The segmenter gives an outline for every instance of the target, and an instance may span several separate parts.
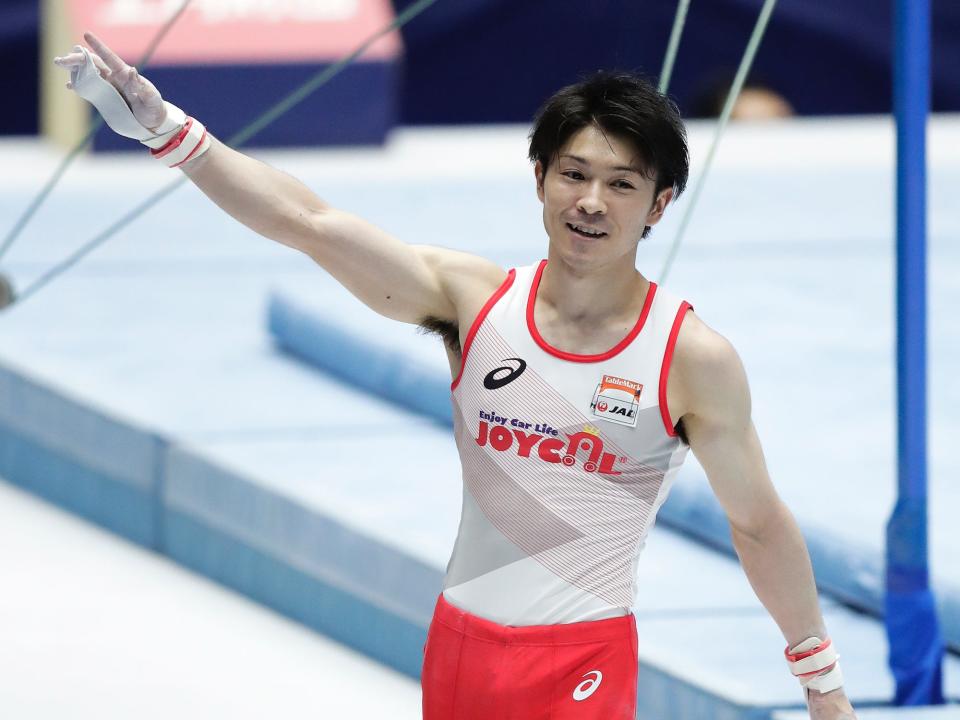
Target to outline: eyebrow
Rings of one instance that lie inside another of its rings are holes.
[[[618,171],[622,171],[631,172],[642,176],[643,172],[639,168],[626,166],[616,166],[611,169]],[[579,156],[568,154],[562,154],[560,158],[569,158],[577,162],[588,166],[592,164],[588,160]]]

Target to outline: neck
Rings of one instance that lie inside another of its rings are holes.
[[[607,321],[624,313],[633,315],[637,304],[643,302],[650,282],[634,268],[634,262],[622,261],[608,267],[585,270],[568,265],[552,251],[548,255],[548,263],[543,273],[537,296],[538,301],[546,302],[562,321],[579,324]]]

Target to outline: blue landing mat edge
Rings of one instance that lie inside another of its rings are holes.
[[[63,456],[72,458],[90,469],[147,492],[154,492],[157,479],[157,462],[162,453],[163,441],[156,434],[102,412],[91,403],[78,400],[59,388],[46,386],[17,369],[0,364],[0,423],[10,430],[40,443]]]
[[[241,544],[271,557],[281,564],[298,570],[324,585],[338,588],[356,598],[427,627],[442,583],[442,572],[419,560],[346,524],[349,520],[322,514],[267,486],[183,448],[172,448],[167,465],[167,478],[162,501],[164,512],[192,518],[194,523],[207,527],[222,537],[231,537]],[[167,527],[168,547],[172,543],[171,530]]]
[[[363,653],[415,679],[419,678],[427,626],[421,623],[412,621],[363,597],[326,582],[283,561],[252,547],[233,536],[178,511],[170,510],[166,513],[167,535],[167,554],[176,561],[275,610],[280,613]]]
[[[453,418],[450,397],[450,380],[388,345],[376,345],[363,335],[318,317],[311,309],[282,294],[270,293],[267,309],[267,322],[269,330],[279,349],[358,387],[444,425],[452,426]]]
[[[0,422],[0,475],[8,481],[84,518],[96,523],[139,545],[156,550],[162,548],[163,529],[158,522],[156,493],[152,490],[145,490],[87,465],[76,458],[47,446]]]

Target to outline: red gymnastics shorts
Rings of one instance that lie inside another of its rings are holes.
[[[633,615],[579,623],[520,627],[504,626],[462,611],[439,596],[426,641],[421,681],[423,692],[423,720],[634,720],[636,715],[638,659],[636,622]]]

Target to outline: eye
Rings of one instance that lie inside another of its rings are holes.
[[[617,187],[621,189],[634,189],[634,186],[628,182],[624,180],[619,180],[612,183]]]
[[[575,170],[568,170],[561,173],[564,176],[569,178],[573,180],[580,180],[584,177],[579,171]]]

